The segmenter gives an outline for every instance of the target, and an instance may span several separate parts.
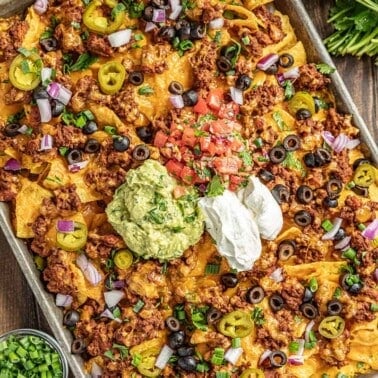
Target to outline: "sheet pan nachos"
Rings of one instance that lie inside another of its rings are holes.
[[[329,85],[333,68],[320,62],[308,63],[304,46],[297,38],[287,17],[275,10],[271,1],[153,0],[147,2],[106,0],[39,0],[27,10],[26,16],[0,19],[0,199],[10,203],[15,235],[26,240],[43,280],[64,313],[64,323],[73,333],[72,353],[82,353],[86,370],[96,377],[348,377],[378,369],[378,268],[377,171],[360,141],[350,115],[338,113]]]

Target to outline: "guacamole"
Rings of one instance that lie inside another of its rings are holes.
[[[198,198],[194,188],[187,189],[186,194],[176,199],[173,195],[173,191],[177,184],[174,178],[169,175],[165,167],[155,160],[146,160],[144,164],[135,169],[130,170],[127,174],[125,182],[116,191],[112,200],[107,207],[106,211],[109,221],[117,232],[122,236],[128,248],[138,255],[146,259],[151,258],[156,258],[160,260],[169,260],[180,257],[185,250],[199,241],[204,229],[203,216],[197,202]]]

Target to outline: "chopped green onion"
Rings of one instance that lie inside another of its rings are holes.
[[[378,312],[378,304],[376,303],[371,303],[370,308],[371,311],[374,312]]]
[[[288,348],[290,352],[296,354],[294,353],[298,352],[299,348],[299,342],[295,341],[293,341],[289,343]]]
[[[342,293],[342,289],[339,287],[337,287],[334,292],[333,297],[333,298],[338,299],[341,297]]]
[[[134,305],[133,310],[135,313],[139,313],[144,306],[146,304],[141,300],[139,299],[137,303]]]
[[[232,340],[232,348],[237,348],[241,347],[241,339],[239,338],[235,338],[233,339]]]
[[[222,365],[222,364],[224,360],[224,356],[225,352],[223,348],[215,348],[213,354],[211,358],[211,363],[215,365]]]
[[[90,110],[86,110],[81,113],[86,117],[86,119],[89,121],[91,121],[95,119],[94,115]]]
[[[111,126],[105,126],[104,129],[105,132],[110,135],[115,135],[117,130],[115,127]]]
[[[86,124],[87,122],[87,118],[82,114],[78,116],[74,121],[74,125],[79,128],[83,128]]]
[[[198,363],[196,367],[196,370],[201,373],[208,372],[210,370],[209,365],[205,362],[204,361],[199,363]]]
[[[356,184],[352,181],[348,183],[345,185],[346,190],[347,189],[353,189],[351,188],[355,187]]]
[[[230,378],[229,372],[225,371],[220,371],[216,372],[216,378]]]
[[[308,286],[311,291],[311,292],[315,293],[318,289],[318,283],[316,278],[314,277],[312,277],[309,281]]]
[[[358,224],[358,228],[360,231],[364,231],[366,228],[366,227],[363,223],[359,223],[361,224]]]
[[[207,264],[205,268],[205,274],[210,275],[218,274],[220,269],[220,265],[218,264]]]
[[[356,257],[356,251],[352,248],[348,248],[347,250],[343,252],[342,257],[347,258],[351,260],[354,260]]]
[[[321,225],[323,229],[327,232],[331,231],[333,227],[333,223],[329,220],[327,219],[323,221]]]
[[[260,137],[256,138],[253,142],[256,146],[256,147],[260,148],[263,147],[264,143],[263,139]]]

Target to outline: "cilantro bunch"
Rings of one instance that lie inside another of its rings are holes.
[[[350,54],[359,57],[366,55],[376,58],[375,63],[378,64],[378,0],[336,0],[335,5],[331,8],[328,22],[332,24],[335,30],[334,33],[324,40],[325,45],[330,53],[334,55],[341,55]]]

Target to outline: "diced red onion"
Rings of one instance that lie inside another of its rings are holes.
[[[144,30],[145,32],[149,32],[157,28],[157,25],[155,23],[148,21],[150,22],[147,22]]]
[[[377,283],[378,281],[378,270],[377,268],[374,272],[374,278]]]
[[[284,79],[283,73],[278,73],[276,76],[277,80],[279,84],[280,85],[282,86],[285,82],[285,77]]]
[[[242,90],[238,89],[234,87],[230,87],[230,94],[233,101],[239,105],[243,105],[244,101],[243,98],[243,94]]]
[[[298,343],[298,348],[297,355],[303,355],[305,347],[305,339],[298,339],[296,340]]]
[[[284,281],[283,272],[282,268],[276,268],[278,269],[274,270],[270,276],[270,278],[274,280],[274,281],[278,283]]]
[[[4,168],[4,170],[11,171],[19,171],[21,169],[21,165],[19,161],[13,158],[11,158],[5,163]]]
[[[327,131],[323,131],[321,134],[323,138],[328,145],[332,147],[333,144],[335,140],[335,138],[332,134],[331,132]]]
[[[69,233],[74,231],[75,226],[75,222],[72,220],[62,220],[62,219],[57,221],[57,230],[62,233]]]
[[[74,173],[79,171],[84,168],[88,165],[89,161],[80,161],[82,162],[75,163],[68,165],[68,167],[69,171]]]
[[[279,56],[280,55],[271,53],[259,60],[257,64],[257,68],[263,71],[265,71],[269,68],[279,60]]]
[[[121,280],[115,280],[117,281],[112,281],[112,288],[117,289],[121,289],[125,287],[125,281]]]
[[[322,236],[322,240],[329,240],[333,239],[336,234],[340,228],[342,223],[342,219],[340,218],[335,218],[333,222],[333,226],[331,230],[326,233]]]
[[[351,139],[346,135],[344,133],[340,133],[337,137],[334,137],[331,132],[327,131],[322,132],[322,134],[323,138],[329,146],[333,148],[333,150],[337,153],[341,152],[344,148],[350,149],[354,148],[360,144],[360,140],[358,139]]]
[[[341,152],[346,146],[349,141],[349,139],[345,134],[341,133],[335,138],[335,139],[332,145],[333,150],[337,153]]]
[[[101,367],[95,362],[92,362],[91,371],[91,378],[101,378],[103,373],[103,371]]]
[[[292,355],[288,357],[288,360],[289,364],[297,366],[303,365],[304,363],[304,357],[301,355]]]
[[[374,219],[362,232],[362,235],[368,239],[371,240],[375,239],[376,235],[378,231],[378,219]]]
[[[226,352],[224,356],[224,359],[234,365],[236,364],[243,353],[243,348],[239,347],[237,348],[229,348]]]
[[[170,98],[170,101],[175,108],[180,109],[184,107],[185,106],[184,104],[183,97],[180,95],[172,95],[168,98]]]
[[[101,282],[102,278],[100,273],[98,272],[96,268],[92,263],[88,261],[87,257],[83,254],[81,254],[77,257],[76,262],[78,266],[84,275],[85,277],[91,284],[96,286],[97,284]]]
[[[169,5],[171,9],[172,10],[178,7],[179,6],[181,6],[180,0],[169,0]]]
[[[56,295],[55,302],[56,306],[63,307],[70,307],[72,303],[73,299],[74,298],[70,295],[67,295],[59,293]]]
[[[153,11],[153,14],[152,21],[158,23],[164,23],[166,20],[166,13],[164,9],[156,9],[156,7]]]
[[[348,149],[353,149],[359,145],[360,144],[360,140],[356,138],[357,139],[351,139],[347,142],[346,147]]]
[[[129,43],[130,39],[131,39],[132,31],[131,29],[123,29],[118,31],[117,31],[108,35],[107,37],[109,42],[112,47],[117,48],[115,47],[120,47],[128,43]]]
[[[43,67],[41,71],[41,80],[43,84],[51,80],[52,74],[52,68],[48,67]]]
[[[168,345],[164,345],[155,361],[155,366],[160,369],[164,369],[174,352]]]
[[[339,249],[341,250],[345,248],[349,245],[351,238],[350,236],[347,236],[345,237],[336,244],[334,246],[335,249]]]
[[[123,297],[124,297],[125,293],[121,290],[113,290],[105,292],[104,293],[104,298],[106,303],[109,308],[116,306]]]
[[[47,99],[38,99],[36,100],[40,115],[40,118],[42,123],[49,122],[52,118],[51,106],[49,100]]]
[[[289,70],[284,72],[283,74],[283,78],[286,80],[294,80],[298,78],[299,78],[300,74],[299,69],[298,67],[295,67]]]
[[[264,351],[260,357],[258,364],[259,365],[260,365],[269,357],[272,352],[270,349],[268,349]]]
[[[72,92],[71,91],[60,84],[56,82],[52,82],[47,86],[47,91],[52,98],[57,100],[61,102],[66,106],[69,102],[72,96]]]
[[[44,134],[41,140],[40,151],[51,150],[53,146],[53,138],[51,135],[47,134]]]
[[[29,128],[28,126],[24,124],[24,125],[21,126],[17,131],[22,134],[26,134],[28,132]]]
[[[169,19],[174,20],[176,20],[179,16],[180,15],[183,8],[183,7],[179,5],[179,6],[175,7],[177,8],[172,9],[172,11],[170,15],[169,14]]]
[[[309,340],[309,336],[311,331],[315,324],[315,321],[313,320],[311,320],[307,325],[305,329],[304,337],[306,342],[310,341]]]
[[[224,19],[223,17],[219,17],[214,19],[209,22],[209,28],[212,29],[221,29],[224,25]]]
[[[100,315],[100,317],[105,317],[109,319],[114,320],[118,322],[122,322],[122,320],[118,318],[115,317],[112,312],[108,309],[104,310]]]
[[[36,0],[33,6],[35,10],[39,15],[43,14],[47,11],[48,5],[48,0]]]

